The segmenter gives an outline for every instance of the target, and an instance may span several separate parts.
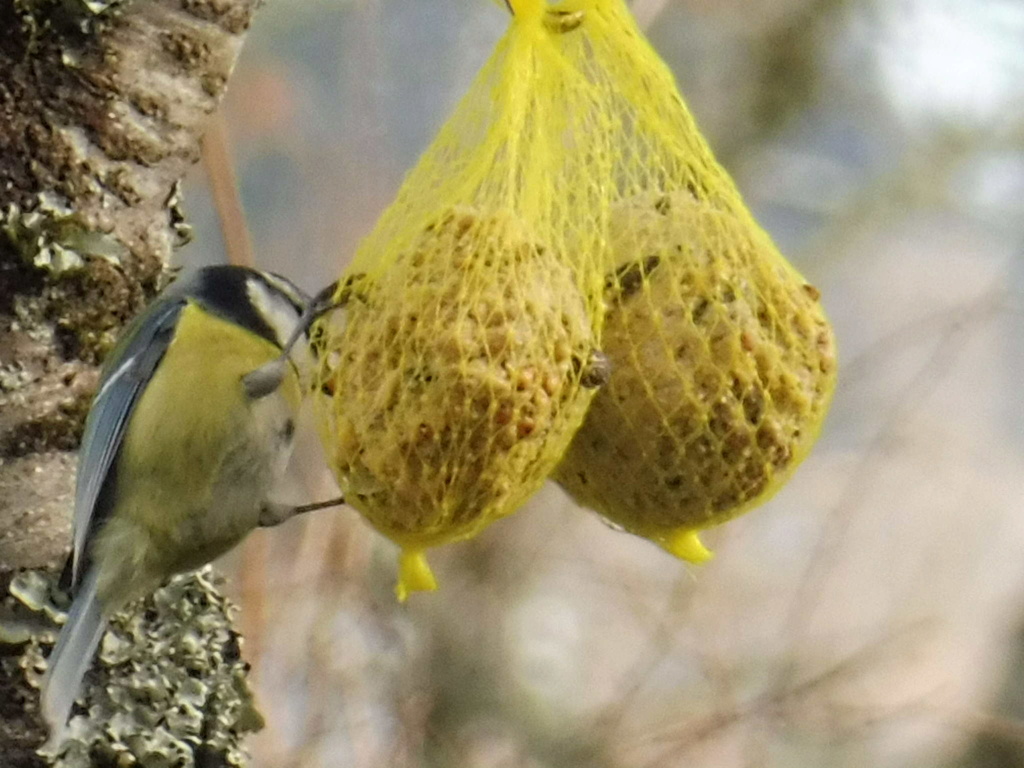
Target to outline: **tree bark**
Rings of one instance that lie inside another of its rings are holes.
[[[74,453],[97,378],[97,366],[123,326],[165,282],[168,257],[189,235],[177,201],[178,182],[199,155],[199,141],[208,116],[217,108],[258,0],[0,0],[0,596],[0,743],[0,766],[46,765],[34,752],[45,736],[35,713],[34,674],[25,661],[41,641],[23,639],[20,628],[41,625],[43,615],[7,592],[13,578],[24,568],[58,569],[68,549],[74,478]],[[196,749],[205,765],[232,764]]]

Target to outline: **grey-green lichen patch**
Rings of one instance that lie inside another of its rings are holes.
[[[159,287],[166,275],[162,264],[136,258],[111,230],[91,226],[81,214],[68,207],[66,200],[50,192],[36,195],[29,205],[12,203],[0,209],[0,366],[0,391],[14,391],[57,369],[63,361],[99,362],[111,348],[122,326]],[[59,359],[51,359],[55,349]]]
[[[263,721],[256,709],[246,681],[247,666],[240,657],[240,638],[230,625],[235,609],[217,590],[219,580],[208,566],[200,572],[175,578],[144,601],[139,601],[113,618],[101,644],[96,660],[86,678],[63,742],[55,750],[40,753],[60,768],[89,768],[96,765],[194,768],[198,765],[244,766],[248,758],[240,743],[243,734],[262,728]],[[46,667],[46,660],[56,629],[34,635],[16,661],[31,685],[38,686]],[[46,603],[47,590],[34,583],[18,589],[32,606]]]
[[[27,570],[13,575],[8,585],[8,593],[0,603],[0,646],[18,646],[34,642],[41,638],[52,644],[58,624],[62,622],[65,615],[59,605],[60,597],[54,588],[52,579],[46,571]]]
[[[70,208],[64,198],[51,193],[34,195],[30,203],[12,203],[0,208],[0,458],[19,457],[36,452],[76,448],[97,378],[91,366],[102,360],[114,344],[123,325],[159,286],[165,272],[160,263],[136,258],[110,231],[88,225],[85,218]]]
[[[82,218],[55,196],[43,193],[37,196],[36,205],[30,210],[23,210],[13,202],[0,212],[0,230],[26,263],[57,276],[83,269],[85,257],[103,258],[115,265],[121,263],[128,253],[127,248],[110,234],[90,229]]]
[[[63,606],[54,603],[61,602],[59,596],[55,599],[52,579],[43,571],[27,570],[13,576],[9,586],[9,592],[21,605],[33,612],[42,612],[54,623],[62,623],[64,615]]]

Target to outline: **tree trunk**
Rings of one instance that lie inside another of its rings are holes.
[[[32,580],[22,568],[58,569],[68,549],[74,478],[74,453],[97,378],[97,366],[123,325],[164,282],[168,257],[189,235],[176,202],[179,179],[199,155],[199,142],[207,117],[217,108],[258,0],[0,0],[0,595],[5,596],[0,608],[0,765],[10,768],[47,764],[34,752],[45,736],[36,714],[38,668],[42,661],[39,627],[46,623],[33,598]],[[236,637],[227,624],[228,607],[201,577],[174,583],[172,595],[200,601],[192,611],[176,604],[172,610],[209,623],[211,606],[223,620],[209,650],[221,659],[217,670],[192,670],[191,679],[211,692],[241,674]],[[197,765],[229,765],[241,759],[214,737],[207,717],[200,746],[193,749]],[[121,622],[121,636],[149,642],[144,652],[154,653],[152,618],[169,610],[158,594],[142,620]],[[59,764],[102,764],[104,751],[95,747],[83,763],[67,758]]]

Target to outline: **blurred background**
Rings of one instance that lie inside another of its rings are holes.
[[[645,541],[613,531],[548,487],[521,513],[494,525],[475,541],[441,548],[430,556],[442,588],[398,606],[392,594],[397,550],[347,510],[323,512],[255,536],[225,563],[267,727],[251,744],[257,768],[428,766],[465,768],[923,767],[1024,766],[1024,281],[1024,4],[1017,0],[634,0],[634,11],[673,70],[703,132],[778,246],[821,292],[840,341],[840,386],[821,441],[787,487],[767,505],[707,535],[716,558],[700,568],[683,565]],[[224,105],[225,130],[257,261],[315,290],[336,276],[464,90],[507,23],[500,5],[483,0],[275,0],[258,15]],[[211,160],[191,176],[184,197],[197,237],[180,258],[189,264],[224,260],[223,239],[210,190]]]

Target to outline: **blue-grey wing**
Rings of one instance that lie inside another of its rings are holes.
[[[187,300],[183,297],[167,298],[166,294],[131,324],[105,364],[103,373],[87,419],[79,454],[73,523],[72,577],[71,582],[73,590],[81,580],[88,557],[87,548],[95,531],[109,513],[110,509],[98,509],[105,484],[112,478],[116,458],[124,439],[132,412],[144,389],[167,350],[173,336],[177,320]]]

